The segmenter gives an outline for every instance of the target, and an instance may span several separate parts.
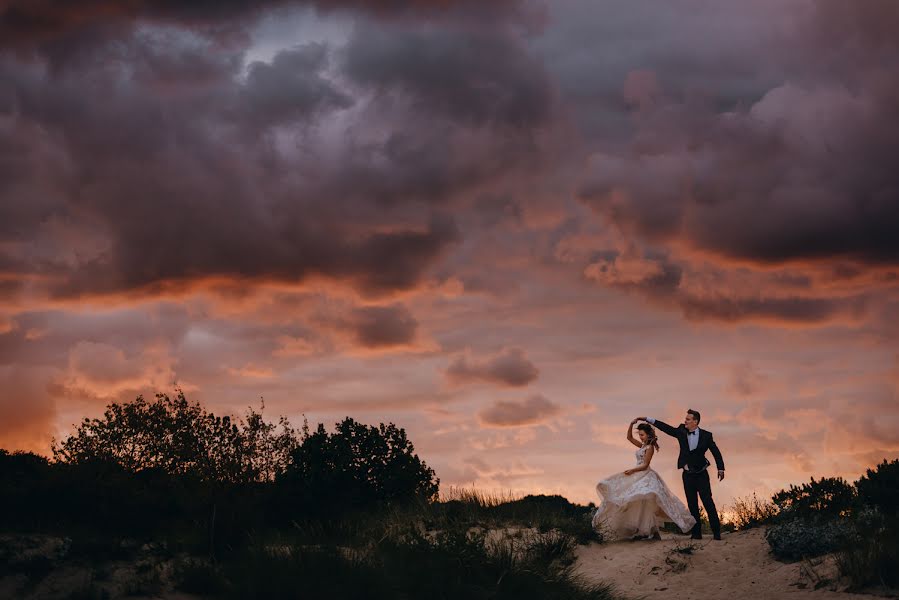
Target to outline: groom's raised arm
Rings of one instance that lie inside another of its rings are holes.
[[[669,435],[677,438],[677,429],[662,421],[649,417],[645,417],[641,420],[644,420],[655,426],[660,430]]]

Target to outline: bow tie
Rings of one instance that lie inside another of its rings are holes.
[[[695,430],[693,431],[688,433],[688,435],[693,435],[697,434],[697,430]]]

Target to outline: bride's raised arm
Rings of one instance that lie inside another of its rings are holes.
[[[632,432],[633,425],[639,420],[635,419],[629,424],[627,431],[627,439],[634,445],[638,447],[643,447],[639,440],[635,439]]]

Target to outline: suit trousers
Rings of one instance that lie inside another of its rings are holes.
[[[707,514],[713,534],[720,535],[720,522],[717,510],[713,500],[709,475],[707,469],[697,473],[689,473],[684,470],[682,474],[685,494],[690,513],[696,520],[696,524],[691,532],[694,537],[701,535],[699,503],[700,498]]]

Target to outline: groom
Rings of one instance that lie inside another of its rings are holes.
[[[642,417],[637,418],[652,424],[665,433],[678,439],[680,450],[677,467],[683,470],[682,478],[687,502],[690,512],[696,521],[691,537],[695,539],[702,539],[698,499],[697,494],[706,510],[715,541],[721,539],[721,530],[719,517],[712,496],[709,474],[707,470],[711,464],[705,456],[707,450],[712,451],[717,467],[719,481],[724,479],[725,469],[721,453],[714,440],[711,432],[699,429],[700,413],[689,408],[683,424],[675,428],[661,421],[652,418]]]

